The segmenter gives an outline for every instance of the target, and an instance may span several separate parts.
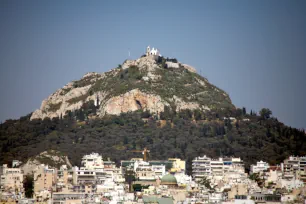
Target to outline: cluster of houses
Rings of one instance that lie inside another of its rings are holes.
[[[186,175],[186,162],[178,158],[170,158],[166,160],[155,160],[147,161],[141,158],[121,161],[119,168],[113,161],[103,159],[98,153],[93,153],[82,157],[81,167],[68,168],[65,164],[55,169],[42,164],[35,168],[33,178],[33,198],[25,198],[24,177],[22,170],[18,168],[19,162],[14,160],[11,169],[5,163],[0,169],[1,181],[0,202],[21,203],[52,203],[56,204],[101,203],[124,203],[128,204],[137,203],[234,203],[260,203],[305,202],[306,189],[304,185],[306,181],[306,157],[289,157],[280,166],[270,166],[267,162],[260,161],[251,166],[250,174],[245,172],[244,162],[239,158],[226,157],[215,159],[205,156],[196,157],[192,161],[192,176]]]

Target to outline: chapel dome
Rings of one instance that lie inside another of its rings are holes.
[[[177,180],[176,180],[175,176],[174,176],[170,174],[166,174],[168,175],[164,175],[161,179],[161,184],[164,185],[175,185],[177,184]]]

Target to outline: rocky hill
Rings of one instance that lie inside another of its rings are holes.
[[[158,114],[164,110],[165,106],[177,112],[186,109],[193,110],[198,109],[202,111],[214,109],[235,108],[227,93],[208,82],[208,80],[197,74],[194,68],[188,65],[178,62],[174,59],[171,60],[160,57],[150,56],[145,56],[135,60],[127,60],[116,68],[102,74],[96,73],[88,73],[79,80],[71,82],[55,92],[42,102],[40,109],[33,112],[30,120],[47,118],[62,117],[66,115],[71,111],[77,110],[87,104],[94,104],[97,108],[95,113],[102,118],[105,114],[116,115],[141,109],[153,113]]]
[[[150,159],[165,159],[171,157],[178,157],[187,160],[187,172],[191,173],[191,162],[194,157],[205,154],[212,157],[225,156],[241,157],[246,163],[246,167],[259,160],[263,160],[273,164],[278,164],[290,155],[306,155],[306,136],[304,131],[289,127],[280,122],[275,118],[271,117],[272,112],[264,107],[258,114],[253,111],[247,112],[245,108],[237,108],[232,104],[228,94],[211,84],[207,80],[196,73],[195,69],[176,60],[149,56],[134,60],[127,60],[121,65],[105,73],[89,73],[77,81],[70,82],[43,101],[40,109],[17,120],[8,120],[0,125],[0,163],[11,163],[12,160],[17,159],[31,166],[48,161],[56,161],[43,154],[38,158],[34,157],[50,148],[64,153],[74,165],[79,165],[83,155],[93,152],[99,152],[105,158],[109,157],[119,164],[120,160],[143,156],[131,150],[140,150],[146,147],[150,150]],[[58,165],[64,162],[55,162]]]

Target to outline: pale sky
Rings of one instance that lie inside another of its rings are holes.
[[[258,111],[264,107],[270,108],[278,119],[288,125],[299,128],[306,128],[306,90],[306,1],[299,0],[285,1],[280,0],[244,1],[111,1],[48,1],[44,0],[30,1],[0,0],[0,121],[25,115],[40,107],[42,100],[72,80],[80,79],[86,72],[105,72],[123,62],[128,56],[128,50],[132,51],[130,57],[136,59],[142,55],[147,45],[157,47],[164,56],[175,57],[181,62],[192,65],[212,83],[227,92],[237,107],[246,107],[248,112],[252,109]]]

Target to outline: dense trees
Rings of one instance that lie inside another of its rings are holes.
[[[204,112],[197,110],[192,111],[188,110],[177,113],[170,108],[166,108],[159,118],[164,120],[158,120],[148,112],[138,112],[123,114],[119,116],[107,116],[102,119],[88,119],[85,115],[85,121],[77,120],[84,118],[73,112],[69,117],[29,121],[29,115],[18,120],[9,120],[0,125],[0,163],[9,163],[15,158],[23,161],[48,149],[55,149],[67,154],[73,165],[80,165],[81,157],[85,154],[93,152],[101,153],[104,158],[110,158],[119,164],[120,160],[143,156],[138,153],[134,153],[129,150],[140,150],[146,147],[151,150],[149,159],[166,159],[170,157],[178,157],[187,160],[187,172],[191,170],[191,161],[194,157],[205,154],[212,157],[225,156],[235,156],[242,157],[248,165],[262,159],[272,164],[278,163],[290,155],[306,155],[306,140],[305,133],[301,130],[285,126],[274,118],[269,118],[262,120],[261,116],[243,114],[237,110],[215,110]],[[83,107],[83,113],[87,113],[90,109]],[[237,121],[231,121],[228,117],[235,117]],[[246,117],[250,120],[242,120]]]

